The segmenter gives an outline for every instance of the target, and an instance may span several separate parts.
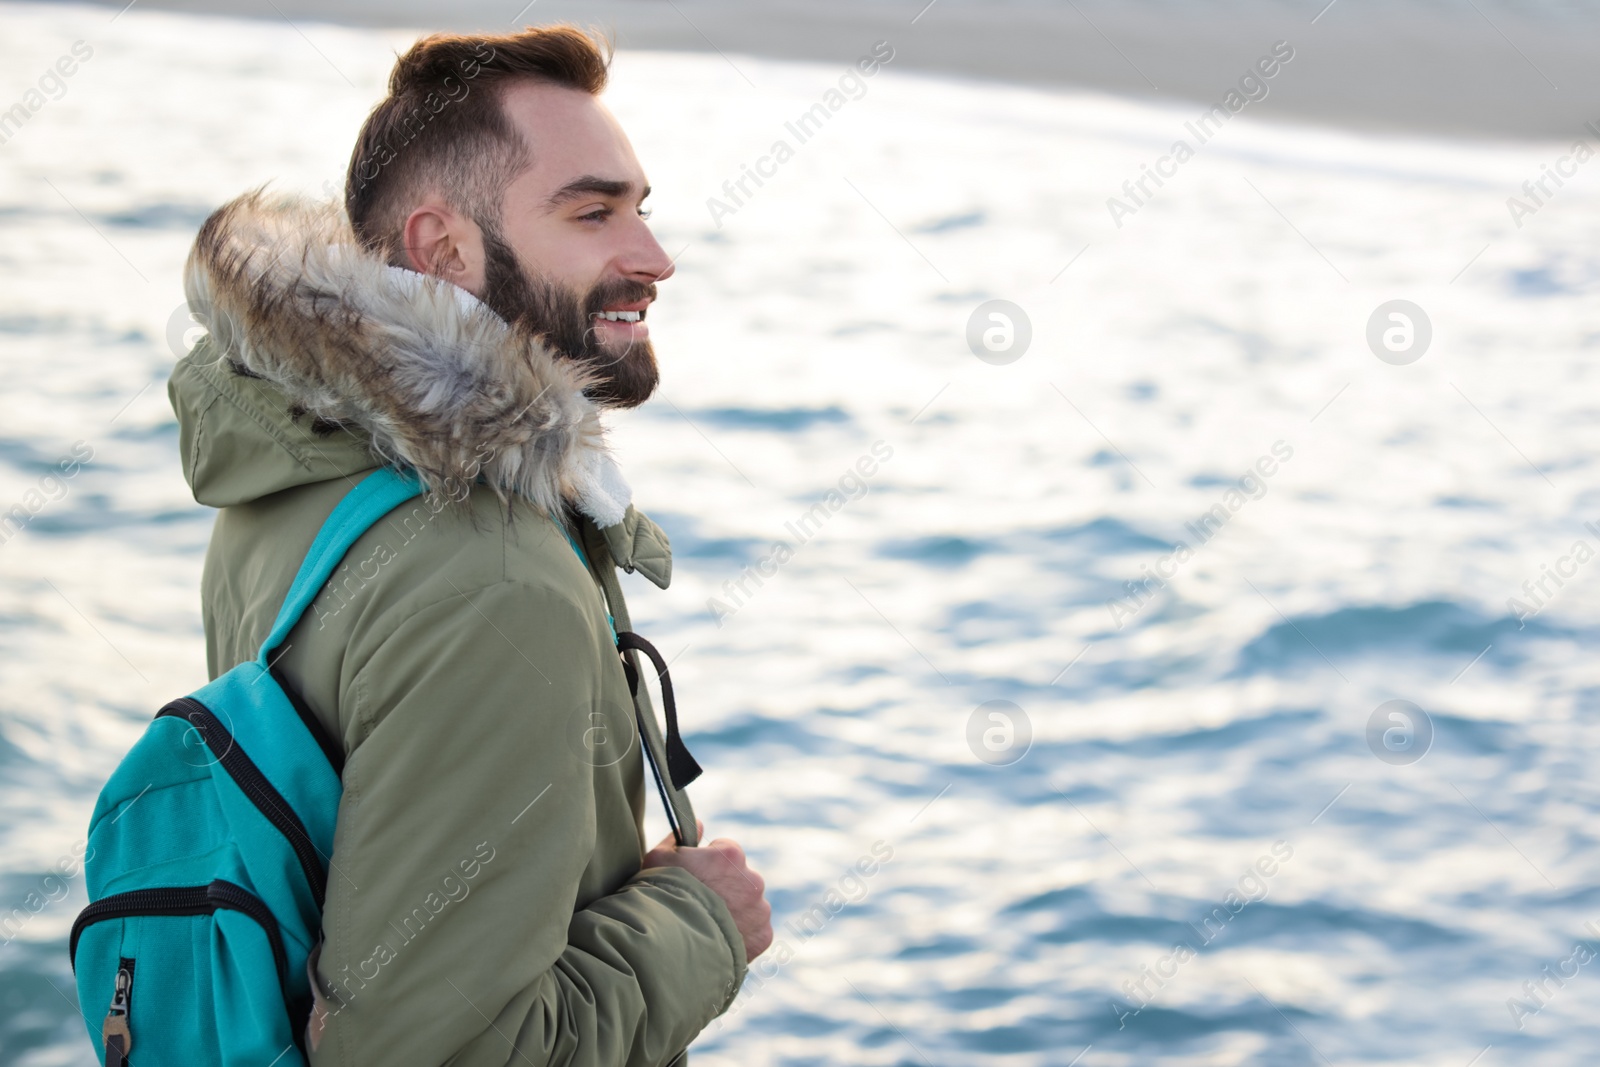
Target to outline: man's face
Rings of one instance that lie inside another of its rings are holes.
[[[603,403],[625,407],[640,405],[655,390],[658,374],[645,315],[656,294],[655,283],[670,276],[674,266],[645,224],[642,206],[649,189],[642,169],[617,121],[596,98],[580,90],[526,82],[506,89],[502,98],[504,113],[525,141],[532,163],[505,187],[499,219],[477,219],[482,241],[481,286],[467,285],[506,320],[542,335],[561,355],[591,365],[601,382],[590,394]]]

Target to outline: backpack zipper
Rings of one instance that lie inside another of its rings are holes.
[[[129,1016],[135,960],[121,956],[115,982],[113,998],[102,1028],[102,1040],[107,1067],[125,1067],[128,1054],[131,1050],[132,1036],[129,1024]]]
[[[220,879],[203,886],[142,889],[114,894],[88,905],[75,920],[69,938],[69,958],[74,968],[76,951],[81,935],[86,928],[101,921],[142,916],[194,916],[211,914],[220,908],[241,912],[262,927],[268,938],[280,982],[287,998],[287,955],[278,922],[264,903],[257,897],[232,882]],[[124,959],[129,976],[128,984],[131,995],[132,970],[131,961]],[[119,968],[119,988],[121,984],[122,968]]]
[[[84,930],[98,922],[143,916],[193,916],[213,914],[218,909],[236,910],[252,920],[267,934],[286,1010],[293,1020],[296,1005],[289,999],[287,953],[277,919],[260,899],[235,884],[219,878],[204,886],[141,889],[115,894],[88,905],[74,921],[69,938],[69,959],[75,971],[78,942]],[[130,1012],[135,960],[123,956],[119,961],[112,1003],[101,1028],[106,1067],[127,1067],[127,1056],[132,1044]]]
[[[308,831],[290,806],[234,739],[211,710],[192,697],[183,697],[169,703],[158,712],[156,717],[173,716],[185,718],[199,730],[207,745],[246,796],[283,835],[295,853],[319,910],[323,907],[326,889],[326,874]]]

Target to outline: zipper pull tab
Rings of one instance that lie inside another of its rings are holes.
[[[102,1036],[105,1053],[105,1067],[124,1067],[132,1042],[129,1017],[133,976],[133,960],[124,958],[120,962],[112,1002],[102,1027]]]

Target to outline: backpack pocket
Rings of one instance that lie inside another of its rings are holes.
[[[92,1019],[106,1006],[98,1044],[106,1067],[164,1067],[202,1063],[239,1067],[304,1065],[295,1024],[304,1022],[305,1012],[290,1000],[286,947],[277,920],[258,897],[233,882],[218,879],[204,885],[137,889],[106,896],[85,908],[73,925],[69,944],[84,1014]],[[281,998],[278,1004],[261,1004],[266,996]]]

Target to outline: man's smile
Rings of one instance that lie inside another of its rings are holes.
[[[607,342],[634,343],[648,339],[649,331],[645,318],[649,301],[644,300],[603,310],[592,314],[591,320],[600,336]]]

